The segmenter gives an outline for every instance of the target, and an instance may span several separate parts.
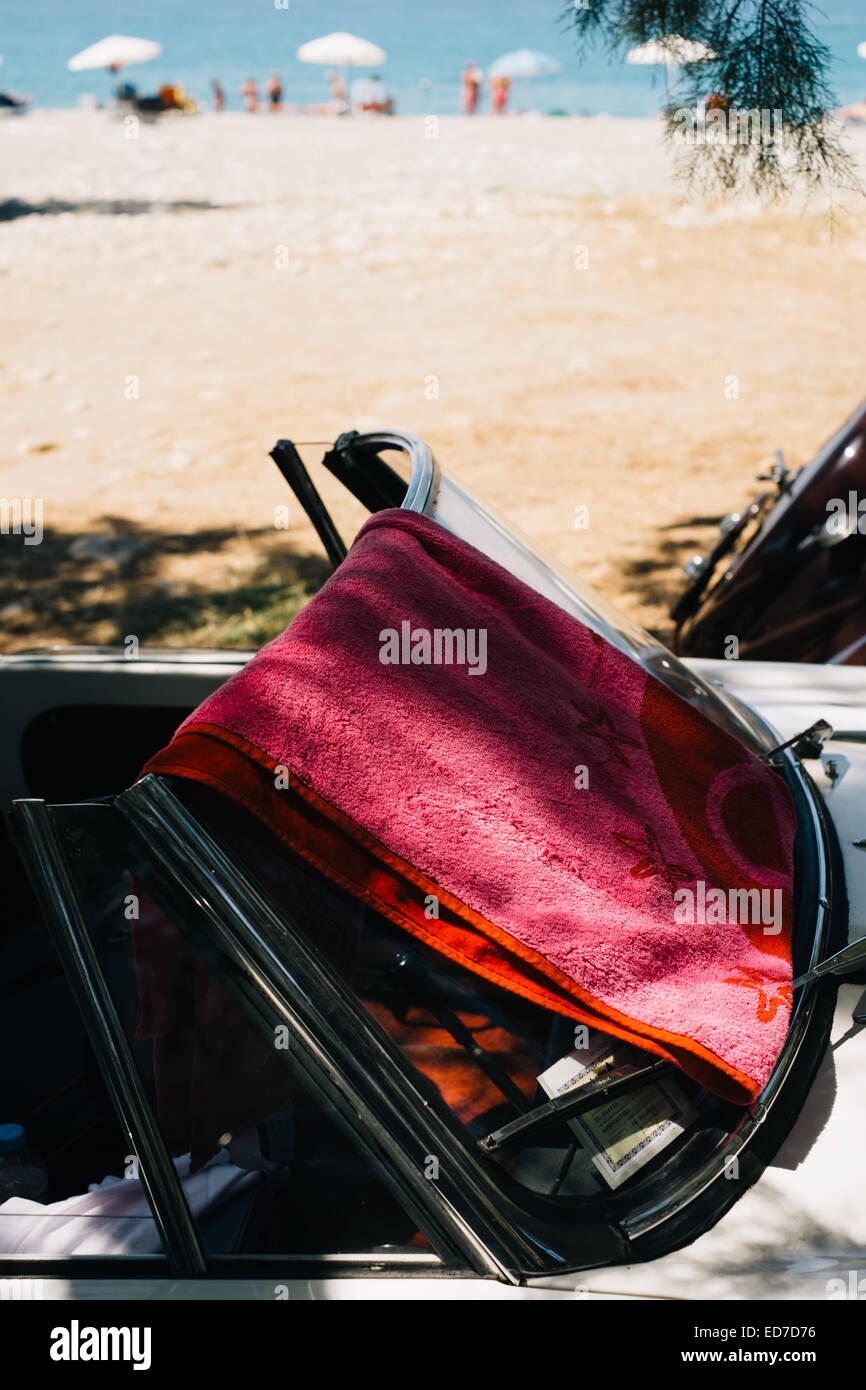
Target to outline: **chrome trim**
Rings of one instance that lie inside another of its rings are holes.
[[[52,644],[47,646],[0,654],[0,667],[33,666],[80,663],[86,665],[105,663],[113,666],[119,664],[128,669],[158,666],[192,665],[205,667],[242,664],[251,659],[255,650],[216,648],[174,648],[144,645],[133,659],[121,646],[99,645],[74,645]]]
[[[759,1127],[763,1124],[797,1057],[813,1015],[818,993],[818,981],[803,987],[794,1007],[787,1036],[778,1060],[764,1089],[740,1123],[689,1178],[678,1184],[649,1206],[622,1220],[621,1227],[630,1240],[640,1237],[673,1217],[722,1176],[728,1166],[754,1138]],[[808,806],[812,832],[817,850],[816,918],[808,969],[813,968],[822,955],[830,914],[828,893],[829,883],[824,826],[818,810],[818,794],[790,750],[786,750],[785,759],[803,794]],[[756,727],[760,727],[758,717],[751,711]],[[769,729],[765,724],[761,732],[768,737]]]
[[[432,451],[425,441],[407,432],[395,430],[369,433],[357,436],[353,443],[361,446],[372,445],[378,448],[397,448],[408,455],[411,467],[409,484],[401,508],[429,516],[434,508],[438,491],[440,472],[438,464]]]
[[[168,1257],[178,1273],[185,1275],[205,1274],[206,1262],[196,1226],[179,1179],[149,1105],[129,1044],[93,947],[80,906],[76,887],[49,809],[42,799],[22,799],[12,803],[11,816],[19,849],[47,927],[52,938],[122,1128],[133,1153],[137,1155],[142,1184]]]
[[[451,1278],[468,1277],[457,1270],[451,1269],[431,1250],[387,1249],[353,1253],[283,1253],[262,1254],[254,1252],[231,1252],[211,1255],[211,1269],[215,1277],[227,1277],[219,1271],[219,1264],[239,1266],[246,1264],[259,1266],[272,1265],[276,1267],[302,1265],[306,1267],[321,1266],[360,1267],[371,1270],[397,1270],[421,1268],[434,1278],[444,1273]]]

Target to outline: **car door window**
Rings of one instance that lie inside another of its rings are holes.
[[[307,1259],[370,1255],[376,1259],[436,1260],[428,1240],[393,1195],[372,1162],[295,1077],[288,1043],[262,1036],[216,974],[134,878],[118,848],[94,833],[77,807],[53,810],[91,939],[165,1147],[173,1159],[207,1255],[284,1256]],[[2,1003],[3,1053],[22,1052],[28,1066],[4,1088],[1,1121],[20,1117],[36,1150],[47,1155],[51,1178],[50,1199],[66,1201],[93,1225],[114,1215],[111,1238],[98,1253],[148,1253],[162,1248],[140,1184],[139,1157],[129,1153],[49,937],[31,900],[27,930],[10,931],[6,958],[18,961]],[[129,1204],[137,1190],[142,1203],[137,1215],[150,1224],[150,1239],[131,1234]],[[4,1246],[0,1212],[0,1255],[15,1253],[12,1233]],[[65,1254],[84,1253],[86,1243],[62,1247]]]
[[[0,849],[5,887],[0,933],[0,1127],[0,1223],[0,1261],[16,1255],[161,1255],[163,1245],[136,1172],[135,1157],[112,1107],[95,1050],[89,1040],[53,944],[5,833]],[[138,1048],[144,1074],[149,1066],[145,1049]]]

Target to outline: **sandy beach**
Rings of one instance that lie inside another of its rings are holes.
[[[863,200],[841,200],[834,228],[824,208],[683,205],[654,121],[534,118],[344,120],[240,115],[169,117],[135,134],[106,113],[38,111],[0,124],[0,267],[5,325],[0,367],[2,495],[44,500],[45,543],[25,548],[17,536],[0,537],[0,639],[6,651],[49,641],[116,641],[130,631],[150,640],[242,645],[272,635],[320,580],[319,547],[296,506],[290,531],[274,531],[274,511],[287,492],[267,452],[278,437],[325,442],[347,428],[403,427],[427,439],[444,469],[643,624],[664,632],[682,560],[708,542],[716,519],[750,496],[755,475],[777,445],[794,465],[810,457],[866,392],[862,327],[866,266]],[[326,481],[321,485],[348,537],[363,514]],[[130,538],[114,551],[75,542],[96,532]],[[575,508],[588,507],[589,528],[575,530]],[[851,137],[866,164],[866,131]],[[301,450],[312,464],[322,449]]]

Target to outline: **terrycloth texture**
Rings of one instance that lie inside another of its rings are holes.
[[[373,515],[337,572],[286,631],[194,712],[147,770],[193,777],[232,795],[319,867],[410,931],[497,983],[670,1058],[717,1093],[744,1102],[759,1094],[779,1053],[790,1014],[793,809],[785,784],[747,749],[598,636],[434,522],[399,509]],[[779,890],[782,930],[767,934],[762,923],[684,923],[674,918],[678,889],[717,889]],[[382,633],[406,622],[413,633],[443,629],[486,632],[486,670],[466,664],[382,664]],[[423,910],[428,893],[440,900],[438,921]]]

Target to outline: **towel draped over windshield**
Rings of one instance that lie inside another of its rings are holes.
[[[435,950],[509,991],[666,1058],[718,1095],[746,1104],[761,1093],[782,1047],[791,1011],[794,810],[785,782],[750,750],[616,647],[435,521],[393,508],[370,517],[337,571],[291,625],[195,711],[145,770],[192,779],[235,799],[321,872]]]

